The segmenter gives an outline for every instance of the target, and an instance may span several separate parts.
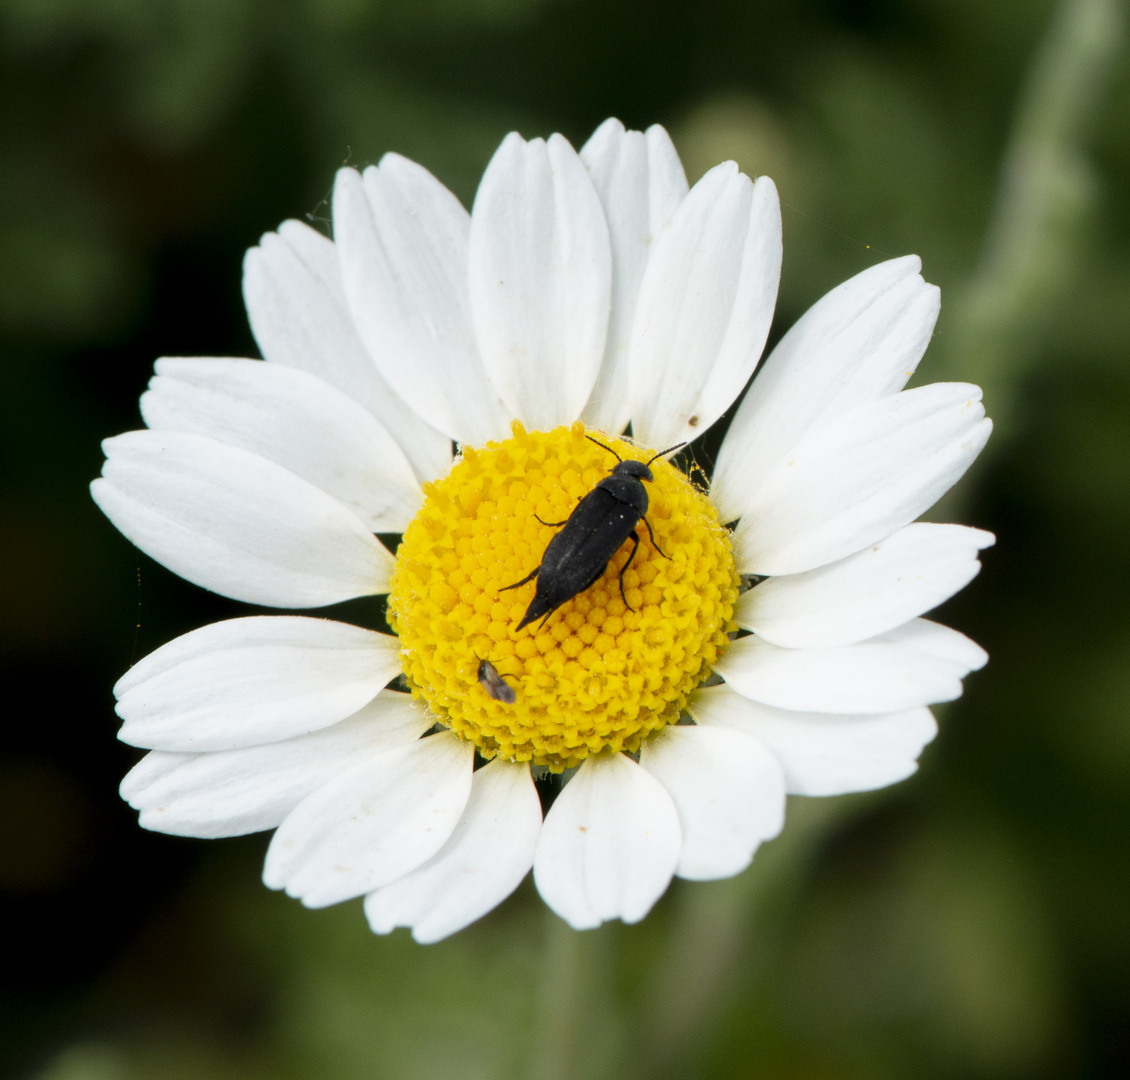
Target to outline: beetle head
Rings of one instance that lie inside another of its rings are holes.
[[[647,464],[637,460],[629,459],[621,461],[611,470],[613,475],[633,477],[651,482],[655,479],[653,473]]]
[[[610,472],[614,475],[632,477],[653,482],[654,477],[649,467],[652,462],[685,446],[685,442],[677,444],[653,455],[646,463],[631,459],[623,460],[616,451],[590,435],[586,435],[586,438],[616,456],[618,463]]]

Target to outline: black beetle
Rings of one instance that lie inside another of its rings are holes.
[[[518,588],[537,577],[536,594],[516,629],[520,630],[535,619],[544,616],[543,624],[557,608],[595,583],[604,572],[611,558],[628,538],[633,541],[633,548],[619,575],[621,594],[627,606],[623,577],[634,557],[640,541],[635,529],[642,518],[654,547],[659,550],[646,515],[650,501],[642,481],[655,481],[649,464],[686,444],[681,443],[654,455],[645,463],[634,459],[624,460],[613,450],[591,436],[585,437],[614,455],[620,463],[581,500],[565,522],[541,522],[551,526],[564,526],[548,543],[539,566],[523,579],[499,591]]]
[[[505,704],[514,704],[516,700],[516,692],[504,679],[490,661],[483,659],[479,664],[477,675],[478,680],[490,697]]]

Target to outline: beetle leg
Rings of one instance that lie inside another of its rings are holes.
[[[522,586],[535,578],[540,570],[540,564],[528,575],[519,581],[509,586],[503,587],[498,591],[507,591]]]
[[[655,540],[652,528],[645,515],[642,519],[648,530],[650,540],[652,545],[661,556],[670,561],[670,557],[666,555],[658,545]]]
[[[627,601],[623,581],[624,575],[631,563],[637,551],[640,542],[637,534],[634,530],[629,536],[634,545],[630,554],[619,574],[619,582],[622,598],[628,610],[635,611]]]
[[[546,522],[537,515],[535,514],[535,518],[542,524],[549,527],[559,527],[565,525],[568,519],[558,522]]]

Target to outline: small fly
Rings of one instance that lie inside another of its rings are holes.
[[[516,692],[504,679],[490,661],[484,659],[479,662],[477,677],[479,682],[490,697],[504,704],[510,705],[516,703]]]
[[[654,455],[645,463],[634,459],[624,460],[612,449],[591,436],[585,437],[616,457],[618,462],[609,475],[584,496],[565,522],[541,522],[552,527],[563,526],[549,541],[538,567],[523,579],[499,591],[518,588],[537,577],[536,594],[516,629],[520,629],[544,615],[542,626],[557,608],[595,583],[602,575],[612,557],[628,538],[633,542],[632,550],[619,575],[620,588],[625,604],[631,609],[624,592],[623,577],[635,556],[640,541],[636,529],[641,518],[647,528],[652,545],[666,558],[656,543],[651,526],[646,517],[650,500],[642,481],[655,482],[650,463],[686,445],[682,442]]]

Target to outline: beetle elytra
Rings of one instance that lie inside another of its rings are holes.
[[[621,596],[628,605],[622,579],[635,555],[640,542],[636,529],[641,518],[647,528],[651,542],[661,554],[646,516],[650,500],[642,481],[654,482],[650,463],[686,445],[682,442],[654,455],[645,463],[634,459],[624,460],[612,449],[591,436],[585,437],[614,455],[618,462],[609,475],[584,496],[564,522],[546,522],[542,524],[563,527],[550,540],[537,567],[523,579],[499,591],[507,591],[537,579],[535,596],[515,629],[519,630],[543,615],[543,624],[557,608],[595,583],[604,572],[611,558],[628,538],[633,541],[632,551],[619,573]]]

